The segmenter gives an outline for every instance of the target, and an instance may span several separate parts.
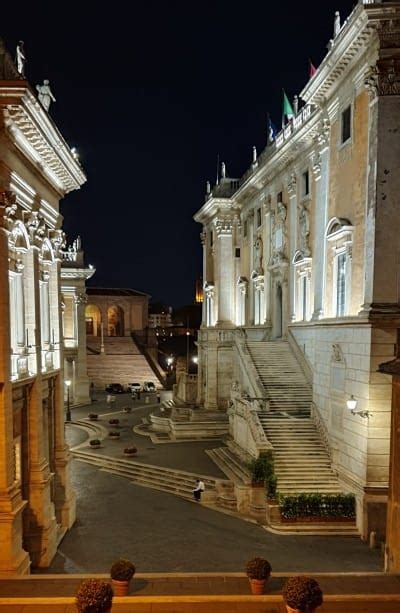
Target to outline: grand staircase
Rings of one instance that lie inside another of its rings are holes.
[[[259,418],[265,433],[274,448],[275,468],[278,481],[278,492],[287,494],[304,492],[337,493],[341,491],[336,475],[332,469],[329,455],[321,440],[319,433],[311,417],[312,390],[288,343],[283,341],[247,342],[247,347],[269,402],[269,411],[259,411]]]
[[[100,389],[104,389],[105,385],[109,383],[120,383],[125,386],[129,383],[136,382],[143,384],[146,381],[152,381],[156,387],[160,387],[160,381],[154,372],[147,359],[142,353],[134,341],[131,337],[104,337],[104,353],[100,353],[101,341],[99,337],[87,336],[87,367],[89,380],[94,383],[95,388]]]

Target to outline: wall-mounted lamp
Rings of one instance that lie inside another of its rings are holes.
[[[369,411],[357,410],[357,406],[358,402],[354,397],[352,394],[349,399],[346,402],[347,408],[353,416],[354,415],[358,415],[363,418],[368,418],[370,415]]]

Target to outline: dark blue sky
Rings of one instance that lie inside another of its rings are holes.
[[[63,203],[64,226],[70,239],[81,233],[87,261],[96,266],[95,285],[132,287],[150,293],[157,299],[175,305],[193,302],[196,278],[201,272],[200,227],[192,221],[192,215],[202,206],[206,179],[215,180],[217,153],[225,161],[229,176],[240,176],[250,164],[252,145],[261,151],[266,143],[266,113],[270,112],[276,125],[280,125],[281,89],[285,88],[290,98],[301,90],[308,77],[308,56],[318,65],[332,34],[334,10],[340,10],[343,19],[350,13],[354,2],[341,0],[269,3],[265,0],[252,2],[220,0],[185,1],[109,2],[104,9],[99,2],[28,2],[2,8],[2,35],[13,52],[16,40],[24,40],[29,62],[26,68],[31,85],[49,78],[57,101],[51,108],[51,114],[70,145],[78,147],[89,181],[80,192],[70,194]]]

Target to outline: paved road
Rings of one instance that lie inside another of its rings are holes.
[[[112,562],[119,556],[128,557],[137,565],[138,572],[227,572],[242,571],[246,560],[255,555],[266,557],[276,572],[349,572],[382,570],[381,553],[371,550],[356,537],[343,537],[279,536],[268,533],[261,527],[203,507],[168,494],[134,485],[124,479],[79,462],[74,461],[72,474],[73,484],[77,493],[77,522],[61,543],[59,551],[48,572],[60,573],[107,572]]]

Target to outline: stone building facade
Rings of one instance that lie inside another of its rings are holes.
[[[88,299],[85,284],[95,273],[95,268],[91,265],[86,266],[84,262],[84,255],[79,235],[72,243],[62,251],[62,263],[61,270],[62,316],[64,347],[64,379],[70,381],[70,400],[73,405],[90,403],[90,385],[87,373],[86,343],[86,329],[85,312]]]
[[[108,337],[130,336],[133,331],[140,331],[147,327],[148,323],[148,309],[149,295],[132,289],[124,288],[110,288],[88,287],[87,290],[88,299],[85,311],[86,323],[86,331],[88,336],[102,337],[101,335]]]
[[[25,80],[5,80],[15,78],[10,60],[6,71],[1,65],[0,84],[0,573],[29,573],[30,565],[47,567],[55,554],[60,537],[73,524],[75,517],[75,497],[69,481],[69,454],[64,438],[63,365],[63,346],[61,314],[60,271],[64,241],[58,202],[69,192],[80,188],[86,178],[79,164],[48,114],[38,101]]]
[[[378,365],[394,356],[400,322],[399,278],[400,264],[400,215],[398,202],[400,183],[400,26],[400,2],[359,2],[343,25],[337,29],[326,56],[299,96],[304,104],[259,157],[255,156],[251,167],[239,181],[223,175],[220,183],[207,193],[205,203],[194,217],[202,226],[204,295],[202,328],[199,335],[199,367],[198,400],[207,410],[225,409],[231,404],[234,379],[253,397],[266,393],[254,380],[258,374],[238,345],[238,336],[247,341],[286,341],[312,382],[313,404],[310,411],[328,448],[332,462],[343,489],[357,494],[359,529],[365,537],[382,520],[387,492],[391,404],[391,378],[377,372]],[[346,404],[353,395],[358,407],[352,414]]]

